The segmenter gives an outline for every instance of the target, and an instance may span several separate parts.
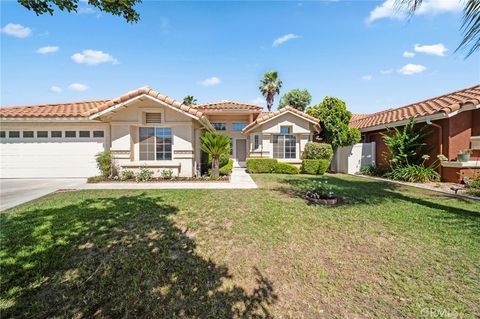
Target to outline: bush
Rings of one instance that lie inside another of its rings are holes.
[[[300,171],[297,167],[293,165],[288,163],[278,162],[275,167],[274,172],[274,173],[281,174],[299,174]]]
[[[162,170],[160,174],[161,176],[161,178],[166,179],[172,179],[173,177],[173,170],[169,169],[166,169]]]
[[[94,177],[90,177],[87,179],[87,183],[99,183],[104,181],[105,179],[105,177],[103,176],[92,176]]]
[[[475,196],[480,197],[480,173],[479,173],[473,178],[468,179],[466,182],[467,186],[466,190],[467,194],[469,194]]]
[[[154,174],[154,172],[146,167],[142,167],[136,177],[136,181],[139,182],[148,181],[152,179]]]
[[[123,170],[120,175],[120,180],[124,181],[126,180],[130,180],[135,178],[135,173],[131,170]]]
[[[387,169],[378,167],[377,166],[372,164],[372,165],[365,166],[361,168],[360,173],[360,174],[370,176],[376,176],[380,177],[384,175]]]
[[[330,161],[323,159],[318,160],[308,159],[304,159],[302,162],[302,169],[301,167],[302,172],[306,174],[317,175],[323,175],[329,167]]]
[[[219,166],[220,168],[228,164],[230,159],[230,155],[228,154],[221,154],[219,158]],[[208,159],[208,165],[211,169],[212,163],[212,158],[209,154]]]
[[[266,158],[248,158],[246,161],[247,171],[250,173],[272,173],[275,169],[276,166],[278,162],[276,159]]]
[[[227,161],[229,162],[228,163],[220,168],[220,175],[230,175],[232,173],[234,161],[231,159]]]
[[[110,151],[105,151],[97,154],[96,155],[96,160],[98,169],[101,171],[103,177],[107,178],[111,175],[112,169],[112,160]]]
[[[407,165],[409,166],[397,167],[393,168],[392,170],[385,174],[385,177],[395,180],[410,182],[418,182],[423,183],[433,181],[440,181],[440,174],[432,167],[426,167],[422,165]]]
[[[331,144],[312,142],[308,142],[305,146],[304,153],[303,155],[305,159],[313,159],[315,160],[322,159],[326,160],[331,161],[331,160],[333,156],[333,150]]]

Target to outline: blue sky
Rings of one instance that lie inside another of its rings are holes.
[[[265,71],[277,69],[283,82],[281,95],[293,88],[308,89],[313,97],[312,104],[318,103],[327,95],[336,96],[346,101],[349,109],[355,113],[368,113],[416,101],[477,84],[480,80],[480,63],[478,53],[465,60],[461,54],[453,52],[461,39],[460,27],[462,13],[453,0],[428,0],[418,15],[409,20],[391,9],[392,0],[352,2],[334,1],[310,2],[145,2],[136,6],[142,18],[138,24],[128,24],[122,18],[100,13],[81,1],[79,14],[57,13],[38,17],[13,1],[1,2],[1,106],[83,100],[114,97],[141,86],[147,85],[180,101],[185,95],[193,95],[201,102],[232,100],[247,102],[262,101],[257,84]]]

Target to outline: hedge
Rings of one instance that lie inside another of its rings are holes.
[[[306,174],[317,175],[323,175],[326,171],[329,166],[330,162],[330,161],[322,159],[318,160],[306,159],[302,161],[302,172]]]
[[[297,167],[293,165],[288,163],[278,162],[275,167],[274,172],[274,173],[281,174],[299,174],[300,171]]]
[[[312,142],[308,142],[305,146],[303,155],[304,159],[310,159],[317,160],[321,159],[331,161],[331,160],[333,156],[333,150],[331,144]]]
[[[246,161],[247,171],[250,173],[272,173],[275,169],[276,166],[278,162],[276,159],[266,158],[248,158]]]
[[[234,162],[233,159],[230,159],[227,164],[221,167],[219,171],[220,173],[220,175],[230,175],[232,173],[233,167]]]

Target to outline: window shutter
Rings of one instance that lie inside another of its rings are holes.
[[[157,124],[161,123],[162,115],[162,113],[146,113],[146,124],[153,124],[151,123]]]

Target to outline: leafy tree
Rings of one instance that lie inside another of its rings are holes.
[[[140,0],[88,0],[88,4],[93,6],[104,12],[112,14],[112,15],[121,16],[129,23],[138,22],[140,17],[137,11],[133,8],[135,4],[143,2]],[[65,10],[69,12],[77,12],[79,0],[16,0],[26,8],[35,12],[37,16],[47,13],[53,15],[54,11],[53,4],[60,10],[63,11]]]
[[[455,51],[465,49],[469,46],[471,46],[467,53],[467,57],[471,55],[480,49],[480,0],[464,0],[464,13],[462,26],[461,28],[464,34],[463,39]],[[410,13],[412,15],[418,10],[423,2],[423,0],[396,0],[395,5],[401,9],[406,8]]]
[[[197,99],[196,99],[191,95],[186,96],[183,100],[183,104],[187,105],[188,106],[195,105],[197,103]]]
[[[427,130],[427,124],[419,128],[416,125],[415,119],[411,119],[400,131],[398,128],[391,129],[387,129],[387,133],[382,135],[384,141],[388,151],[386,155],[392,167],[402,167],[412,165],[418,165],[424,162],[422,158],[427,150],[425,139],[429,134]]]
[[[357,143],[361,140],[361,135],[358,129],[349,127],[349,123],[352,115],[350,111],[347,110],[345,102],[335,97],[326,96],[320,104],[310,107],[306,111],[306,113],[319,119],[322,126],[322,130],[320,133],[320,137],[327,143],[331,144],[334,150],[341,146],[348,146]]]
[[[308,90],[293,89],[288,92],[282,96],[282,97],[279,104],[279,109],[280,109],[286,106],[290,106],[294,108],[303,112],[310,103],[312,98],[310,92],[309,94]]]
[[[267,106],[268,110],[271,111],[273,104],[275,96],[280,93],[280,89],[282,85],[282,81],[278,77],[278,72],[274,71],[270,71],[265,73],[263,77],[260,81],[260,85],[259,88],[262,94],[266,98]]]
[[[207,154],[212,157],[212,177],[216,178],[219,177],[219,169],[220,167],[219,162],[220,156],[230,153],[230,137],[224,134],[212,132],[208,132],[201,136],[202,145],[201,143],[201,150]]]

